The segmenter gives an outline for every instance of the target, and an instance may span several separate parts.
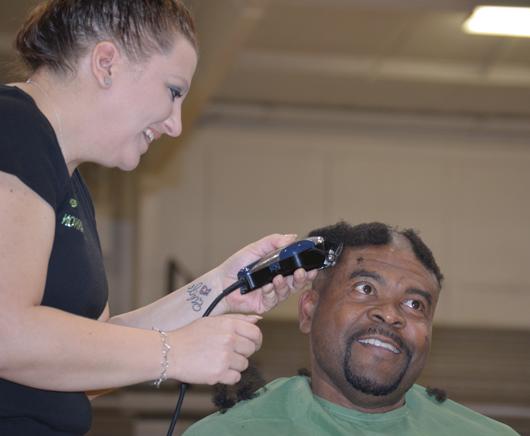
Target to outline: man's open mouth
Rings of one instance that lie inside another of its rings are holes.
[[[382,348],[387,350],[395,354],[399,354],[402,352],[396,346],[386,341],[380,339],[374,338],[361,338],[356,341],[360,343]]]

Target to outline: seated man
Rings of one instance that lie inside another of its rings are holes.
[[[425,365],[430,345],[433,319],[443,277],[430,250],[413,230],[399,230],[380,223],[361,224],[353,227],[342,222],[335,225],[312,231],[309,236],[320,235],[330,241],[344,243],[344,250],[335,267],[320,272],[311,289],[301,295],[299,303],[299,326],[301,331],[309,336],[311,371],[311,378],[300,376],[275,380],[259,391],[253,399],[240,402],[226,412],[213,414],[190,427],[185,436],[245,435],[375,435],[379,434],[416,436],[455,435],[500,436],[518,434],[507,426],[477,413],[450,400],[442,400],[431,397],[424,388],[415,383]]]

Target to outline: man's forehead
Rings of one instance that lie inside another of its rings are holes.
[[[351,246],[347,247],[348,251],[358,254],[359,261],[367,259],[376,260],[386,260],[394,258],[398,259],[409,260],[413,262],[421,264],[415,255],[410,241],[402,235],[393,232],[391,241],[387,244],[381,245],[369,245],[357,247],[353,247]]]
[[[347,247],[343,256],[343,262],[344,272],[348,274],[360,268],[368,268],[374,272],[383,272],[389,269],[398,269],[407,275],[424,277],[432,280],[434,285],[437,287],[437,281],[433,272],[427,269],[416,256],[413,251],[409,242],[405,244],[401,241],[394,241],[390,244],[386,245],[355,247]]]

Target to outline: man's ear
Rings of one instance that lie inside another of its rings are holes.
[[[304,292],[300,297],[298,305],[299,323],[299,328],[301,332],[308,335],[311,331],[312,324],[314,312],[318,303],[319,293],[313,289]]]
[[[91,68],[95,78],[99,85],[104,88],[109,88],[112,84],[112,79],[113,71],[116,69],[121,56],[118,47],[113,42],[107,41],[101,41],[92,49]]]

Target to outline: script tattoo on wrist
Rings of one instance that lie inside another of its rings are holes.
[[[193,311],[197,312],[201,311],[204,301],[204,297],[208,296],[212,290],[212,289],[202,282],[198,282],[190,285],[187,289],[187,296],[186,301],[189,301],[191,305]]]

